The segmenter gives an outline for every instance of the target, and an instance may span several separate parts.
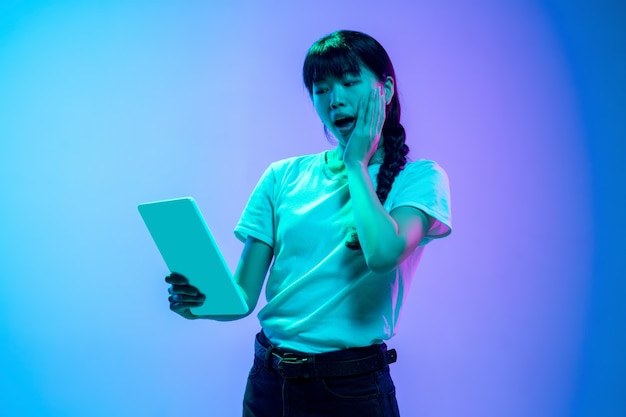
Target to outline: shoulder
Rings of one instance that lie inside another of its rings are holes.
[[[411,205],[419,208],[423,206],[426,207],[446,206],[439,211],[448,211],[450,196],[450,187],[447,175],[441,166],[433,160],[421,160],[407,163],[404,169],[398,175],[389,195],[388,200],[389,210],[401,205]]]
[[[319,161],[320,157],[323,159],[323,153],[316,154],[312,154],[299,156],[290,157],[273,162],[269,166],[276,170],[281,170],[288,169],[295,166],[309,165],[318,161]]]
[[[401,181],[408,181],[412,182],[416,181],[425,182],[433,182],[438,183],[443,182],[447,184],[449,180],[446,172],[438,163],[432,160],[424,159],[407,162],[403,170],[399,173],[398,178]]]
[[[324,162],[324,153],[317,153],[319,154],[314,154],[291,157],[272,162],[268,168],[267,171],[278,177],[283,177],[293,175],[297,175],[312,168],[318,167]]]
[[[398,176],[398,187],[390,193],[389,212],[397,207],[408,206],[418,208],[434,220],[426,235],[420,244],[424,244],[432,239],[446,236],[451,233],[450,189],[448,177],[444,169],[437,162],[430,160],[419,160],[408,163]]]

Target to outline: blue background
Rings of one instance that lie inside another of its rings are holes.
[[[435,158],[449,173],[453,190],[454,233],[429,245],[414,281],[398,335],[389,343],[399,351],[399,362],[392,366],[403,416],[555,417],[626,416],[626,267],[623,238],[625,234],[626,4],[622,1],[392,1],[229,1],[3,1],[0,5],[0,235],[0,416],[237,416],[252,355],[252,339],[259,326],[254,316],[232,323],[185,321],[167,310],[166,269],[135,208],[141,202],[193,194],[233,269],[242,247],[231,232],[252,189],[265,167],[274,160],[330,148],[300,78],[304,53],[317,38],[339,28],[367,31],[385,46],[394,62],[412,159]]]

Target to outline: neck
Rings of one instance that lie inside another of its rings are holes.
[[[346,147],[340,144],[334,149],[326,152],[326,163],[330,166],[338,166],[341,170],[344,166],[343,161],[343,155]],[[382,138],[378,146],[367,165],[371,165],[379,163],[382,164],[384,160],[385,153],[382,144]]]

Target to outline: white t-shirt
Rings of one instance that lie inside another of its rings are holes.
[[[384,206],[388,212],[399,206],[417,207],[435,220],[417,249],[396,269],[386,273],[374,273],[367,268],[362,252],[349,249],[345,244],[355,229],[346,173],[334,174],[325,164],[324,153],[286,159],[273,163],[263,174],[251,196],[235,229],[235,235],[242,241],[251,236],[273,246],[274,258],[266,286],[267,305],[259,312],[258,317],[266,335],[278,347],[311,353],[318,353],[379,343],[394,336],[403,303],[425,244],[434,238],[446,237],[451,231],[450,201],[447,175],[435,162],[427,160],[410,161],[396,178]],[[367,167],[375,186],[380,163]]]

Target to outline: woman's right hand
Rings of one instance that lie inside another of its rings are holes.
[[[205,300],[205,296],[195,287],[189,284],[187,278],[180,274],[174,272],[164,278],[167,283],[171,284],[168,290],[169,294],[168,300],[170,304],[170,310],[188,319],[202,318],[191,313],[190,308],[202,306]]]

